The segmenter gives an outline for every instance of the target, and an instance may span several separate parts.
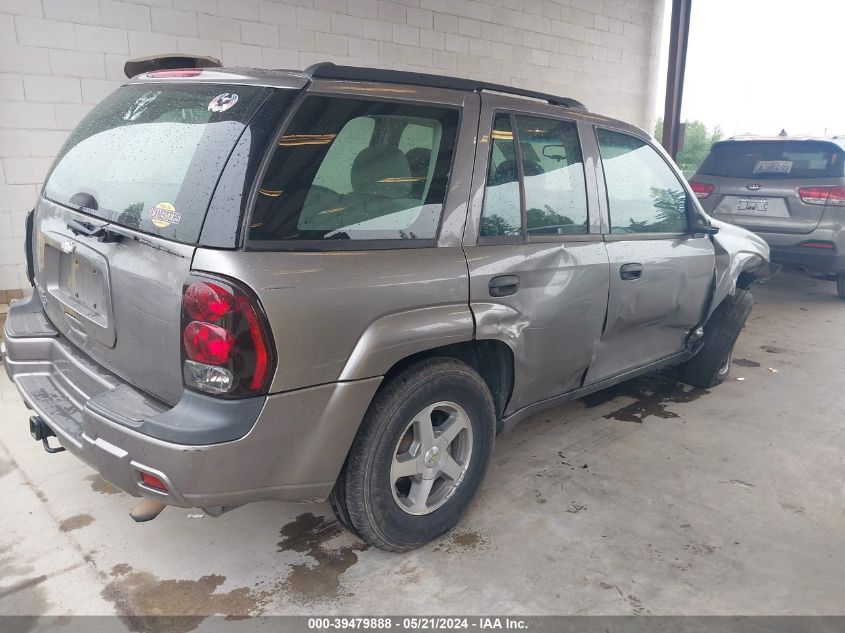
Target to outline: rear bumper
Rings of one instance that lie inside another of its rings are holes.
[[[845,254],[833,249],[824,249],[800,246],[788,246],[770,245],[771,261],[787,268],[802,268],[811,273],[828,274],[845,274]]]
[[[98,471],[105,479],[132,495],[154,498],[170,505],[216,509],[267,499],[300,501],[324,499],[329,494],[370,401],[382,379],[378,378],[330,384],[257,398],[233,408],[232,403],[189,392],[172,408],[127,384],[92,361],[53,328],[44,316],[36,293],[30,300],[13,304],[6,321],[5,340],[0,350],[7,372],[26,402],[53,430],[62,446]],[[142,484],[141,472],[153,474],[168,485],[165,493]],[[238,438],[229,439],[234,428],[242,429]]]

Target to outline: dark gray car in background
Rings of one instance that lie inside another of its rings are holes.
[[[322,500],[328,496],[340,521],[372,545],[400,552],[420,545],[453,527],[475,494],[487,468],[495,436],[535,412],[659,368],[679,364],[684,381],[710,387],[725,379],[732,349],[751,308],[750,284],[768,270],[768,247],[750,232],[709,218],[670,159],[643,130],[590,112],[574,100],[460,79],[320,64],[304,72],[231,69],[162,70],[140,74],[103,101],[74,131],[56,159],[29,224],[28,248],[34,293],[10,308],[2,351],[7,371],[34,413],[30,431],[53,452],[57,441],[122,489],[154,506],[202,507],[211,516],[255,500]]]
[[[794,270],[836,280],[838,297],[845,299],[845,165],[845,140],[833,138],[797,137],[743,137],[717,142],[691,180],[691,185],[704,209],[715,217],[748,229],[763,237],[770,247],[772,262]]]

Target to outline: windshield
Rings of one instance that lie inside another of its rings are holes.
[[[44,194],[47,198],[117,224],[186,243],[196,243],[215,186],[232,149],[252,116],[270,92],[270,88],[213,84],[125,85],[105,99],[79,124],[62,148],[44,188]]]
[[[773,141],[743,141],[719,143],[713,145],[710,153],[698,171],[699,174],[721,177],[764,179],[795,179],[834,178],[843,176],[843,151],[836,145],[832,143],[809,141]]]

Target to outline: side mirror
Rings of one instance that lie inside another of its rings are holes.
[[[714,226],[704,223],[701,218],[697,218],[696,222],[694,223],[692,228],[694,234],[715,235],[719,233],[720,231],[719,227]]]

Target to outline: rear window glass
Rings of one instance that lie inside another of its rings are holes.
[[[436,238],[445,197],[458,126],[457,109],[390,102],[331,97],[308,97],[281,138],[259,189],[251,220],[250,239],[254,241],[296,241],[302,246],[307,242],[379,240],[423,240]]]
[[[44,194],[47,198],[117,224],[186,243],[197,242],[208,205],[224,165],[246,125],[272,89],[252,86],[212,84],[147,84],[124,86],[106,98],[74,130],[63,147],[45,185]]]
[[[697,172],[703,175],[752,179],[795,179],[834,178],[843,176],[843,151],[832,143],[805,141],[774,141],[743,141],[718,143],[713,146],[710,153]]]

